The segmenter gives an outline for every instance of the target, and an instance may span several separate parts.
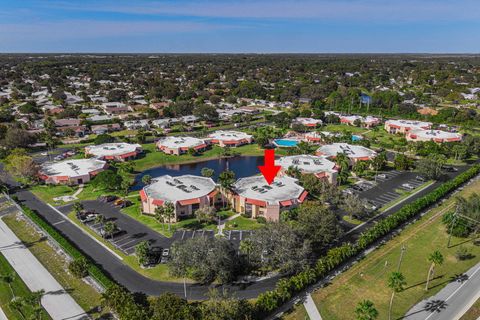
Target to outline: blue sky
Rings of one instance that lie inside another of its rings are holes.
[[[388,52],[480,53],[480,0],[245,0],[241,1],[225,0],[178,0],[174,1],[118,0],[105,1],[99,0],[65,1],[45,0],[0,0],[0,52],[222,52],[256,52],[263,53],[278,52],[339,53],[352,52]]]

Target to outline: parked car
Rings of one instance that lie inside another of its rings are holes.
[[[390,177],[386,174],[378,174],[377,177],[381,179],[387,179]]]
[[[442,168],[448,172],[457,172],[458,170],[458,168],[451,166],[445,166]]]
[[[163,257],[168,257],[169,255],[169,250],[170,249],[167,248],[163,249],[162,254]]]
[[[353,188],[352,189],[359,191],[364,191],[364,189],[359,185],[355,185],[351,187]]]
[[[101,195],[103,196],[99,196],[98,199],[101,202],[111,202],[117,199],[117,196],[111,195]]]
[[[402,187],[404,187],[405,189],[412,190],[416,188],[412,185],[408,183],[404,183],[403,185],[402,183]]]
[[[55,162],[56,161],[60,161],[64,159],[64,156],[62,155],[58,155],[54,157]]]
[[[424,182],[427,180],[422,176],[416,176],[415,180],[416,179],[418,181]]]

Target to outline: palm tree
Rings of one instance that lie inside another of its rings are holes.
[[[224,194],[223,198],[222,196],[223,207],[225,207],[225,195],[228,190],[230,190],[235,180],[235,173],[230,170],[226,170],[219,174],[218,181]]]
[[[97,224],[101,224],[101,226],[102,228],[105,222],[105,216],[101,214],[99,214],[95,216],[95,218],[94,222]]]
[[[431,264],[427,274],[427,279],[425,289],[425,291],[428,291],[429,283],[434,274],[434,270],[436,265],[440,265],[443,264],[444,258],[440,251],[437,250],[435,251],[429,255],[428,260]]]
[[[171,221],[175,216],[175,208],[173,203],[171,202],[166,202],[164,205],[164,210],[165,218],[166,218],[168,222],[169,230],[171,229]]]
[[[360,302],[359,302],[355,310],[355,312],[357,320],[372,320],[377,319],[378,315],[378,311],[375,307],[372,301],[368,300],[364,300]]]
[[[393,300],[396,292],[397,293],[403,291],[406,283],[404,275],[400,272],[392,272],[389,277],[388,279],[388,283],[387,284],[390,289],[392,289],[392,293],[389,306],[389,320],[391,320],[391,316],[393,304]]]
[[[142,178],[142,183],[145,185],[147,185],[151,183],[152,182],[152,178],[151,176],[147,174],[148,175],[144,175]]]
[[[239,247],[240,252],[241,252],[247,256],[247,263],[250,264],[250,256],[254,249],[254,245],[252,241],[248,239],[241,241]]]
[[[215,173],[215,171],[214,170],[210,168],[205,167],[201,169],[201,175],[204,177],[212,177]]]
[[[155,216],[156,220],[162,224],[164,229],[165,223],[165,211],[163,206],[157,206],[154,211],[155,212]]]
[[[113,236],[113,232],[117,229],[117,227],[115,223],[111,221],[108,221],[104,226],[103,231],[104,229],[105,234],[111,237]]]
[[[2,275],[0,275],[1,280],[9,286],[13,299],[16,297],[13,289],[12,284],[15,280],[16,278],[16,274],[13,272],[10,273]]]
[[[296,166],[289,166],[287,170],[286,169],[286,174],[297,179],[299,179],[301,176],[301,170]]]
[[[80,202],[75,202],[72,207],[73,210],[76,214],[77,215],[81,213],[84,208],[83,204]]]
[[[25,316],[22,310],[25,304],[24,300],[21,298],[15,298],[11,300],[9,304],[11,308],[15,310],[21,315],[22,319],[25,319]]]

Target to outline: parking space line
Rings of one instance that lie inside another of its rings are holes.
[[[126,242],[119,245],[117,246],[121,248],[122,248],[126,245],[133,242],[137,241],[137,239],[133,239],[131,240]]]
[[[121,238],[114,241],[110,241],[113,243],[114,243],[114,244],[119,242],[128,238],[130,238],[130,235],[127,234],[126,236],[122,237]]]
[[[65,220],[60,220],[62,221],[59,221],[55,223],[53,223],[54,226],[65,222]]]
[[[181,240],[185,239],[184,238],[185,234],[186,231],[184,229],[182,235]]]

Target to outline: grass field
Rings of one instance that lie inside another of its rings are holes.
[[[318,307],[324,319],[354,319],[354,309],[358,302],[364,299],[369,299],[374,302],[375,306],[379,312],[379,319],[387,318],[389,301],[391,293],[386,284],[388,276],[392,271],[396,271],[402,246],[405,245],[406,249],[400,270],[405,276],[407,283],[404,291],[396,294],[394,303],[393,312],[394,319],[401,317],[414,305],[419,301],[436,293],[459,274],[469,269],[480,260],[480,247],[467,239],[461,239],[453,238],[451,248],[446,247],[448,236],[440,217],[454,207],[454,199],[450,199],[440,206],[434,209],[419,221],[409,226],[398,236],[370,254],[360,262],[333,280],[331,284],[315,292],[312,296]],[[428,292],[424,291],[426,276],[429,266],[427,256],[435,250],[439,250],[444,256],[444,264],[436,267],[435,278],[431,283]],[[463,261],[457,261],[455,253],[461,245],[469,249],[474,258]],[[476,181],[463,190],[463,194],[480,191],[480,181]],[[303,319],[300,312],[295,311],[284,318],[289,319]]]
[[[76,278],[67,271],[68,263],[65,257],[57,253],[39,233],[23,220],[17,220],[14,215],[9,215],[2,218],[5,222],[21,241],[29,244],[29,249],[42,264],[69,293],[82,308],[93,316],[101,316],[95,310],[99,306],[101,299],[100,293],[80,279]]]
[[[0,254],[0,275],[4,276],[9,275],[14,275],[14,279],[10,287],[6,282],[2,281],[0,283],[0,306],[6,315],[11,320],[21,320],[25,317],[29,319],[31,318],[35,318],[35,306],[29,305],[23,305],[20,310],[16,310],[9,304],[15,296],[17,298],[25,298],[29,296],[31,292],[2,254]],[[47,312],[42,308],[39,315],[42,319],[51,319]]]

